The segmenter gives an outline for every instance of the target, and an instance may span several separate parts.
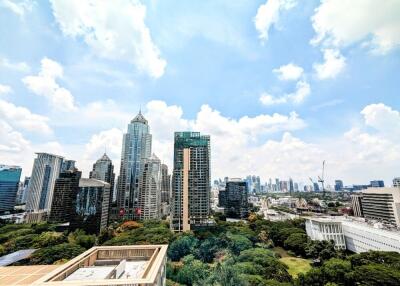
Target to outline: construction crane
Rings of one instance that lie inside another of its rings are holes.
[[[325,160],[323,160],[322,167],[322,175],[320,176],[318,176],[318,182],[321,183],[322,187],[323,195],[324,200],[325,198],[325,192],[324,181],[325,165]]]

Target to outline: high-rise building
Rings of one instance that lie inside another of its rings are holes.
[[[20,181],[18,184],[18,189],[16,195],[15,204],[17,205],[22,204],[22,199],[24,191],[24,183]]]
[[[59,172],[73,171],[75,169],[75,165],[76,161],[72,160],[66,160],[64,159],[62,163],[61,171]]]
[[[31,177],[25,177],[23,185],[23,192],[21,200],[21,203],[26,204],[27,200],[28,188],[30,180]]]
[[[258,176],[252,175],[253,176],[249,175],[250,176],[247,176],[245,181],[247,182],[249,192],[253,193],[257,193],[261,192],[261,186],[260,177]]]
[[[335,191],[339,191],[343,189],[343,181],[341,180],[335,180],[335,187],[334,185]]]
[[[280,181],[280,190],[283,192],[288,192],[288,182],[286,181]]]
[[[79,182],[79,190],[72,202],[72,213],[70,223],[71,230],[78,229],[82,229],[89,233],[99,233],[101,229],[107,227],[109,207],[110,185],[109,183],[95,179],[81,178]]]
[[[293,179],[291,178],[289,178],[289,191],[291,195],[294,191],[294,186]]]
[[[111,209],[113,205],[114,212],[114,217],[111,219],[117,219],[116,215],[115,215],[117,212],[115,204],[114,207],[113,204],[114,192],[115,181],[114,166],[112,163],[112,160],[108,157],[106,153],[104,153],[102,157],[97,160],[93,165],[93,169],[92,170],[89,174],[89,178],[100,180],[106,182],[110,184],[109,209],[110,207],[109,214],[110,216],[112,211]]]
[[[314,182],[313,185],[314,192],[319,192],[320,191],[318,183]]]
[[[374,181],[370,181],[370,186],[374,188],[377,188],[384,187],[384,181],[382,180],[372,180]]]
[[[299,191],[299,185],[296,181],[294,184],[294,191],[297,192]]]
[[[72,203],[76,197],[79,190],[79,183],[81,176],[81,172],[76,169],[72,170],[67,170],[61,173],[55,184],[53,198],[51,209],[49,217],[49,221],[54,222],[70,222],[73,211]]]
[[[138,215],[138,182],[141,171],[141,167],[142,159],[149,158],[151,155],[151,145],[152,137],[150,133],[148,122],[140,112],[128,125],[127,133],[123,135],[123,140],[121,160],[120,175],[118,183],[117,198],[117,204],[120,210],[120,214],[127,219],[135,219]]]
[[[100,180],[109,183],[111,187],[111,191],[113,191],[114,187],[115,174],[114,173],[114,167],[112,163],[112,160],[108,157],[106,153],[104,153],[102,157],[97,160],[93,165],[93,169],[92,170],[89,174],[89,178]]]
[[[218,205],[219,207],[223,207],[223,209],[226,205],[226,192],[225,188],[223,189],[219,189],[218,192]],[[248,186],[247,183],[246,181],[246,186]],[[247,188],[248,190],[248,187]]]
[[[275,191],[277,192],[281,191],[280,186],[280,182],[278,178],[275,179],[276,190]]]
[[[400,187],[400,177],[397,177],[393,179],[393,187]]]
[[[171,186],[171,175],[168,174],[168,167],[166,164],[162,164],[161,167],[161,202],[169,204],[170,200]]]
[[[351,200],[353,212],[354,216],[361,217],[363,217],[362,200],[362,193],[355,193],[351,195]]]
[[[222,201],[219,206],[224,207],[224,211],[227,217],[232,218],[247,218],[249,210],[248,199],[248,186],[246,182],[239,179],[231,179],[226,182],[226,185],[224,193],[221,197]]]
[[[172,181],[171,216],[171,228],[175,231],[189,231],[198,227],[206,226],[211,223],[210,216],[210,137],[207,135],[202,135],[198,132],[175,132],[174,147],[174,167]]]
[[[138,209],[137,213],[140,220],[155,219],[161,218],[161,163],[160,159],[153,154],[150,158],[146,158],[142,160],[142,171],[139,178],[138,193]]]
[[[14,166],[0,165],[0,212],[9,211],[13,210],[16,203],[16,197],[19,185],[22,170],[19,166]]]
[[[365,218],[370,219],[376,220],[390,224],[400,226],[400,188],[370,188],[362,191],[363,198],[362,199],[362,207],[363,213]]]
[[[52,203],[54,187],[56,180],[59,176],[63,161],[63,157],[56,155],[45,153],[37,153],[37,157],[34,161],[31,178],[29,184],[28,189],[26,209],[28,212],[49,211],[51,207]]]

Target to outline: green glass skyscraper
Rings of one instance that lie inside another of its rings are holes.
[[[22,169],[20,167],[14,166],[0,165],[0,212],[13,210],[16,202],[16,196],[20,179]]]

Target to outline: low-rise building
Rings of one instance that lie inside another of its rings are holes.
[[[400,253],[400,231],[393,229],[384,228],[381,223],[366,222],[361,219],[338,217],[314,217],[306,219],[306,227],[307,235],[313,240],[334,240],[336,248],[346,249],[356,253],[365,252],[370,250],[385,251],[395,251]]]
[[[101,246],[92,248],[66,263],[62,265],[53,265],[43,266],[45,271],[37,271],[37,266],[22,266],[0,267],[0,283],[4,282],[8,285],[38,285],[45,286],[68,285],[79,286],[88,285],[97,286],[114,285],[118,286],[127,285],[156,286],[166,286],[166,259],[167,245],[130,245],[128,246]]]
[[[341,221],[335,220],[328,218],[311,218],[306,220],[306,231],[308,236],[313,240],[334,240],[336,249],[346,249],[345,239],[342,227]]]

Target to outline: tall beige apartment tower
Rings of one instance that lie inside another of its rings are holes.
[[[171,230],[179,232],[193,230],[197,228],[201,228],[212,224],[210,217],[210,137],[207,135],[202,135],[198,132],[176,132],[174,146],[174,167],[172,181],[171,214]]]

